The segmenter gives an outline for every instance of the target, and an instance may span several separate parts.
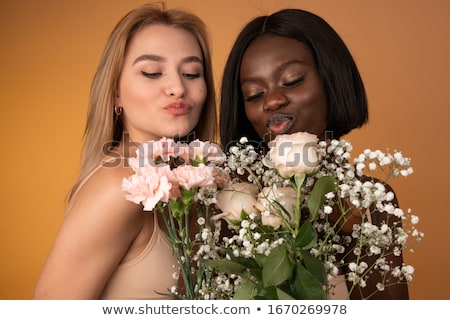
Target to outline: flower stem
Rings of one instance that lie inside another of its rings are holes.
[[[294,231],[295,236],[297,236],[299,231],[300,226],[301,198],[301,188],[305,179],[305,174],[295,174],[294,176],[294,180],[293,185],[296,192],[296,201],[294,211],[294,219],[295,217],[294,224]]]

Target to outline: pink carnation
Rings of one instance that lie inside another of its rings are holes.
[[[196,167],[189,165],[183,165],[172,170],[173,175],[171,178],[174,180],[170,180],[171,183],[176,184],[185,189],[188,190],[195,187],[199,187],[211,185],[214,183],[212,168],[202,165]]]
[[[149,211],[153,210],[159,201],[168,202],[169,196],[172,186],[170,182],[171,172],[169,166],[163,166],[159,167],[153,166],[146,166],[144,167],[137,168],[135,174],[127,178],[124,178],[122,182],[122,190],[129,194],[125,195],[126,199],[135,203],[142,203],[145,211]]]
[[[225,159],[225,155],[221,148],[217,145],[208,141],[209,142],[204,142],[197,139],[193,141],[187,146],[183,146],[183,152],[179,154],[185,161],[187,163],[192,163],[193,160],[200,161],[206,163],[209,161],[217,161],[221,159]]]
[[[164,137],[159,140],[155,141],[149,141],[140,145],[136,152],[137,157],[129,159],[129,163],[132,168],[136,168],[155,165],[155,161],[160,157],[164,162],[168,161],[170,157],[178,157],[186,145],[181,143],[176,142],[172,139],[166,138]]]

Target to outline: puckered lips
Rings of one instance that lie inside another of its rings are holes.
[[[295,122],[295,116],[293,115],[284,114],[276,113],[278,114],[274,114],[267,120],[265,125],[268,130],[275,135],[286,134]]]
[[[183,115],[187,114],[191,111],[191,107],[187,104],[183,102],[174,102],[165,106],[164,109],[169,113],[175,115]]]

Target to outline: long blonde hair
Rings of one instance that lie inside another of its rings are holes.
[[[135,34],[147,26],[154,24],[161,24],[183,29],[191,33],[197,40],[202,50],[206,85],[207,89],[207,95],[198,124],[194,129],[195,138],[203,140],[214,141],[217,137],[217,122],[215,88],[213,78],[209,38],[205,24],[196,16],[185,11],[173,9],[166,10],[157,5],[147,4],[130,11],[117,24],[110,35],[105,47],[92,82],[85,129],[80,171],[78,177],[69,194],[69,201],[79,188],[82,182],[101,162],[108,147],[120,142],[123,135],[123,125],[120,117],[115,116],[114,110],[115,98],[117,93],[118,83],[128,45]]]

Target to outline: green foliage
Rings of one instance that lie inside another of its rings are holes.
[[[310,214],[309,220],[314,222],[317,218],[318,211],[323,205],[325,201],[325,195],[330,192],[337,190],[337,184],[334,178],[330,176],[324,176],[319,178],[315,184],[307,200],[308,207]]]
[[[311,226],[310,222],[306,222],[305,227],[299,228],[309,235],[307,236],[300,236],[295,239],[287,237],[284,243],[274,248],[268,256],[262,255],[255,255],[255,259],[251,258],[236,257],[231,254],[229,255],[230,259],[216,260],[203,260],[204,263],[220,272],[231,274],[235,274],[241,276],[244,280],[234,295],[233,299],[268,299],[282,300],[293,299],[325,299],[325,294],[323,286],[326,280],[325,270],[321,262],[306,250],[312,241],[316,241],[317,237],[311,230]]]
[[[291,289],[296,299],[303,300],[319,300],[326,299],[326,297],[322,284],[314,275],[311,271],[307,269],[301,264],[296,264],[294,271],[295,271],[292,280],[290,284]]]
[[[286,245],[282,244],[272,250],[270,254],[264,262],[262,269],[262,279],[265,287],[274,286],[280,285],[291,277],[294,264],[292,257],[288,253],[288,249]]]
[[[317,233],[310,221],[305,221],[301,226],[299,230],[299,232],[295,239],[295,247],[298,248],[305,249],[303,250],[309,249],[313,247],[317,241]]]

